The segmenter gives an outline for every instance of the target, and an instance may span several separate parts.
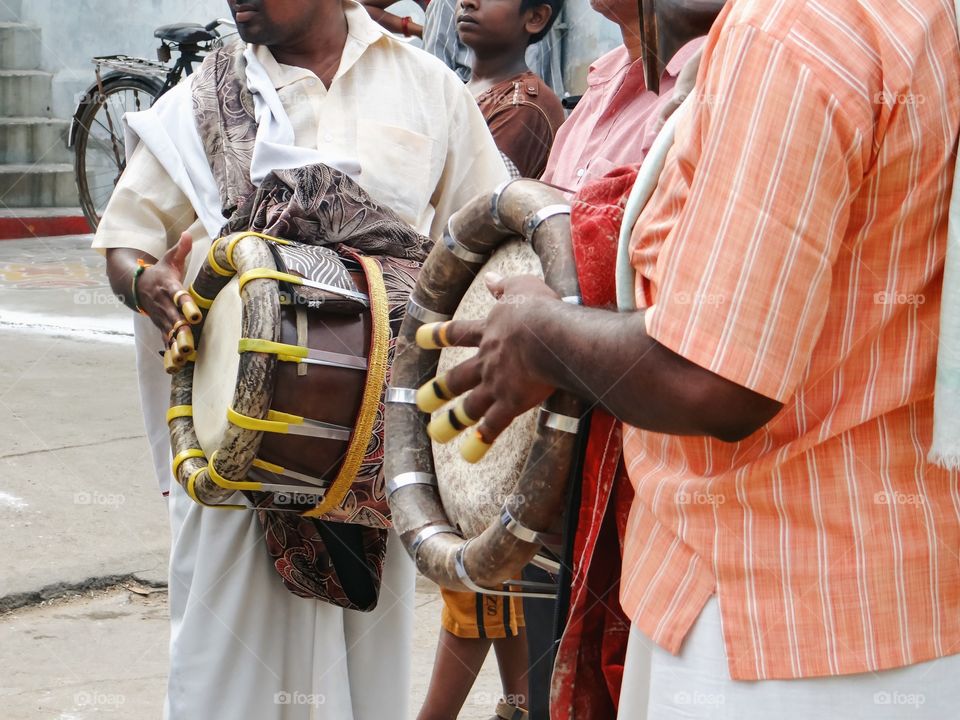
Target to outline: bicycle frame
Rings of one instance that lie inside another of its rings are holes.
[[[235,33],[230,33],[209,44],[183,44],[174,46],[162,40],[158,49],[158,61],[124,55],[94,57],[96,82],[88,88],[79,101],[73,116],[67,140],[68,149],[74,148],[79,125],[79,120],[85,109],[95,97],[94,93],[103,96],[103,83],[102,68],[106,66],[117,72],[162,80],[158,98],[164,94],[181,81],[184,75],[188,76],[193,73],[194,65],[202,62],[205,54],[223,43],[223,38]],[[231,19],[220,18],[207,25],[206,29],[211,30],[217,27],[236,27]],[[169,63],[174,49],[179,53],[177,60],[171,67]]]

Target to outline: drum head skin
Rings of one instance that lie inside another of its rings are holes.
[[[201,447],[208,458],[220,447],[228,426],[227,409],[231,406],[237,386],[240,358],[238,347],[242,332],[242,302],[237,278],[233,278],[217,295],[207,315],[197,351],[193,385],[193,412],[195,431]]]
[[[515,487],[528,455],[536,430],[537,407],[515,419],[484,458],[477,464],[469,464],[460,456],[459,447],[464,435],[446,444],[433,443],[432,447],[441,498],[448,516],[468,538],[477,536],[498,518],[505,499]],[[528,242],[513,240],[505,243],[495,252],[467,291],[454,317],[455,321],[485,319],[496,302],[484,283],[483,276],[486,272],[497,272],[505,277],[528,274],[543,278],[542,264]],[[438,374],[446,371],[476,354],[476,348],[446,348],[441,353]],[[523,503],[524,498],[514,498],[514,508]]]

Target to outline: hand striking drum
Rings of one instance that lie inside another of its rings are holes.
[[[477,198],[451,217],[443,241],[435,246],[424,265],[409,302],[401,330],[388,394],[385,470],[394,526],[421,572],[445,587],[500,594],[503,585],[523,586],[513,580],[543,545],[558,546],[568,476],[572,465],[583,402],[570,394],[557,392],[540,408],[519,419],[501,444],[515,446],[498,460],[500,446],[488,455],[492,441],[481,417],[473,417],[467,410],[470,396],[456,398],[447,374],[436,375],[438,368],[456,361],[441,359],[441,349],[457,343],[456,324],[472,309],[462,300],[483,287],[478,272],[498,266],[521,272],[542,272],[545,282],[567,302],[579,304],[580,300],[570,239],[569,208],[558,191],[534,180],[515,180]],[[444,446],[469,429],[457,453]],[[478,466],[456,469],[457,455]],[[485,290],[479,290],[489,308],[493,301]],[[429,423],[426,413],[437,412]]]

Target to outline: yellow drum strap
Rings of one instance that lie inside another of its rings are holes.
[[[237,490],[260,491],[263,489],[262,483],[250,481],[234,481],[228,480],[220,475],[215,468],[215,464],[216,452],[214,452],[207,467],[211,479],[218,485],[226,489]]]
[[[298,285],[303,283],[303,277],[266,268],[256,268],[243,273],[239,278],[239,290],[242,290],[245,285],[252,280],[261,279],[270,279],[279,281],[283,281]]]
[[[179,453],[173,458],[172,465],[172,471],[175,478],[177,477],[178,470],[184,461],[191,458],[204,458],[205,456],[203,451],[198,448],[190,448]]]
[[[191,474],[188,480],[186,488],[188,494],[190,498],[199,504],[204,505],[197,497],[195,487],[196,481],[200,473],[207,469],[206,466],[198,469]]]
[[[322,516],[340,504],[357,476],[366,453],[373,430],[386,377],[390,336],[389,309],[385,284],[379,264],[371,258],[359,257],[365,272],[370,296],[370,306],[373,329],[365,388],[356,424],[343,462],[337,477],[326,493],[323,500],[312,510],[303,514],[308,517]]]
[[[212,243],[209,249],[207,258],[210,268],[217,274],[226,277],[231,277],[235,275],[235,271],[226,269],[218,264],[215,258],[215,251],[220,240],[215,241],[217,242]]]
[[[297,362],[304,358],[308,357],[309,348],[305,347],[275,342],[267,340],[252,338],[241,338],[238,347],[238,352],[242,353],[247,352],[259,352],[273,354],[277,355],[280,361]]]
[[[255,418],[238,413],[232,407],[228,407],[227,412],[228,421],[232,424],[246,430],[261,432],[282,433],[287,433],[290,424],[302,424],[304,418],[295,415],[269,410],[266,419]]]
[[[265,471],[278,475],[282,475],[287,472],[286,468],[264,460],[259,458],[255,458],[252,463],[252,466]]]
[[[193,284],[192,283],[188,290],[191,296],[200,308],[204,310],[209,310],[213,303],[213,300],[202,296],[197,292]]]
[[[173,406],[168,409],[166,418],[168,425],[173,419],[185,417],[192,417],[193,413],[192,405],[181,405],[177,406]]]
[[[288,245],[293,244],[289,241],[267,235],[259,232],[248,231],[239,233],[232,237],[229,242],[226,249],[226,256],[228,261],[231,266],[236,267],[233,258],[233,254],[235,247],[239,241],[249,237],[255,237],[270,242],[283,245]]]
[[[227,510],[248,510],[248,506],[233,504],[222,504],[212,505],[202,502],[196,494],[195,484],[200,474],[210,467],[204,466],[192,473],[188,480],[186,490],[189,497],[197,503],[205,507]]]

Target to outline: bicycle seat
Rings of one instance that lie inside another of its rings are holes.
[[[206,30],[202,25],[194,23],[177,23],[160,27],[155,30],[155,37],[168,42],[179,44],[192,44],[211,41],[219,37],[215,32]]]

